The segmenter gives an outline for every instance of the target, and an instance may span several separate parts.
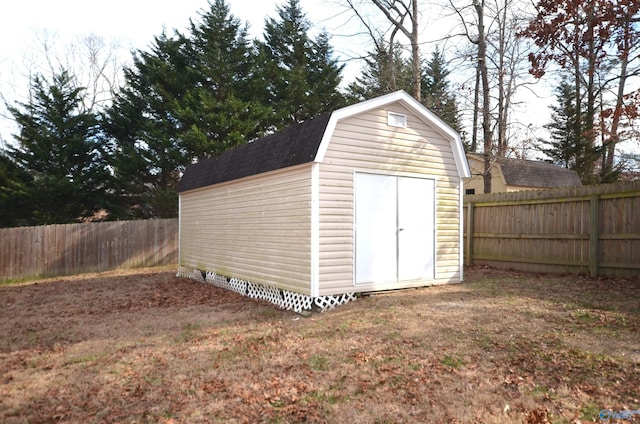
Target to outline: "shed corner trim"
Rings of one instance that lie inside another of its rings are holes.
[[[310,254],[311,258],[311,274],[310,279],[311,285],[310,290],[312,298],[318,298],[320,293],[319,280],[319,262],[320,230],[319,226],[320,212],[320,204],[319,200],[320,194],[320,167],[318,162],[314,162],[311,167],[311,235],[310,246],[311,250]]]

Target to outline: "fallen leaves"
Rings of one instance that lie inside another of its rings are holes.
[[[329,313],[302,318],[214,287],[175,277],[169,273],[62,281],[0,289],[0,334],[0,422],[49,422],[55,419],[72,422],[284,422],[406,422],[513,423],[584,422],[601,406],[614,410],[638,408],[640,372],[637,347],[640,343],[639,282],[544,276],[482,269],[466,272],[466,284],[396,292],[383,296],[375,296]]]
[[[552,424],[548,417],[549,411],[546,409],[536,409],[527,412],[525,416],[525,424]]]

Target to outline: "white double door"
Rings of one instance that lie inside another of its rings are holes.
[[[435,185],[434,180],[428,179],[361,173],[356,173],[355,178],[355,284],[388,283],[415,280],[426,280],[434,278],[434,263]]]

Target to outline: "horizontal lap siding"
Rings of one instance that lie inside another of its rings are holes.
[[[225,183],[181,194],[181,240],[180,261],[182,266],[192,267],[310,295],[311,263],[311,178],[310,165],[302,166]]]
[[[353,291],[353,255],[352,248],[354,240],[353,233],[353,171],[339,166],[327,165],[323,163],[320,167],[319,218],[319,269],[320,295],[331,294]]]
[[[438,203],[436,207],[436,226],[437,230],[436,249],[436,278],[447,279],[459,279],[460,261],[460,250],[462,247],[460,244],[460,208],[459,185],[462,183],[455,180],[445,179],[437,181],[437,189]]]
[[[341,121],[337,125],[323,161],[320,165],[319,216],[320,245],[319,254],[320,295],[357,291],[353,283],[354,258],[353,253],[354,234],[353,221],[353,185],[354,171],[384,173],[399,175],[432,178],[436,180],[436,282],[459,281],[459,239],[459,186],[460,182],[450,142],[406,109],[396,104],[391,109],[376,110]],[[407,129],[387,126],[387,110],[407,115],[408,122]]]

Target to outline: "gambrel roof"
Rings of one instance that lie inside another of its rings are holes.
[[[517,159],[511,158],[501,158],[498,161],[505,179],[506,184],[512,186],[550,188],[573,186],[581,186],[582,184],[576,171],[560,167],[547,162]]]
[[[417,117],[430,124],[433,129],[440,133],[451,142],[459,177],[469,177],[470,173],[460,137],[455,131],[404,91],[398,91],[393,93],[327,113],[256,141],[250,142],[232,150],[228,151],[216,158],[209,158],[187,167],[178,187],[178,192],[183,192],[266,172],[310,162],[321,162],[323,158],[338,121],[374,109],[396,102],[400,103],[416,114]]]
[[[188,167],[180,181],[178,191],[182,192],[206,186],[234,180],[249,176],[310,162],[315,158],[331,114],[328,113],[255,141],[250,142],[228,151],[216,158],[205,159]]]

